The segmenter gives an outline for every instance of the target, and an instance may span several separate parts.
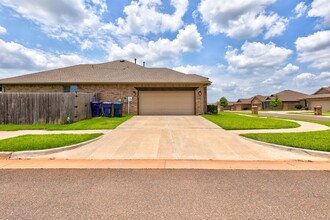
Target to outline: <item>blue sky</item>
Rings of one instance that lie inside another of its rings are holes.
[[[208,102],[216,102],[222,95],[233,101],[243,97],[250,97],[257,94],[268,95],[284,89],[291,89],[307,93],[312,93],[322,86],[330,86],[330,5],[329,0],[302,1],[296,0],[173,0],[164,1],[156,0],[138,0],[134,1],[120,0],[107,1],[103,0],[29,0],[0,0],[0,78],[4,78],[38,71],[83,63],[98,63],[121,59],[132,60],[137,57],[139,63],[145,61],[147,67],[168,67],[187,73],[195,73],[209,77],[213,83],[208,90]]]

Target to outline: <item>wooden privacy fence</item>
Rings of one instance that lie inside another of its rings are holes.
[[[66,122],[67,117],[70,117],[72,121],[78,121],[84,119],[91,118],[92,113],[91,112],[90,102],[97,100],[97,93],[0,93],[0,124],[42,124],[46,123],[61,124]]]

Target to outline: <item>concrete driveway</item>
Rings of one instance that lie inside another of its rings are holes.
[[[236,134],[226,131],[209,121],[199,116],[135,116],[112,131],[108,133],[102,138],[90,144],[71,150],[38,157],[39,158],[57,158],[80,159],[189,159],[212,160],[309,160],[320,161],[329,160],[329,158],[311,156],[302,152],[294,152],[265,146],[242,138]]]

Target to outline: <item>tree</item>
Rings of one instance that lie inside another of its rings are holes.
[[[270,105],[275,108],[281,106],[282,104],[282,103],[278,96],[276,94],[275,99],[275,100],[270,102]]]
[[[219,105],[225,107],[229,106],[228,105],[228,101],[225,97],[221,97],[220,100]]]

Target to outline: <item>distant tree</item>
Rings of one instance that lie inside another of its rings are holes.
[[[219,103],[220,106],[227,107],[228,105],[228,101],[225,97],[221,97]]]
[[[281,106],[282,104],[282,103],[278,96],[276,94],[275,99],[275,100],[270,102],[270,105],[275,108]]]

